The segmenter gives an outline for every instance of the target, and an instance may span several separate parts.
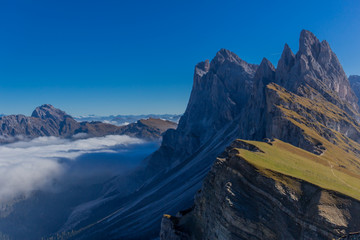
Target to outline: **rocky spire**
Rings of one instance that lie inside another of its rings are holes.
[[[320,51],[320,42],[313,33],[307,30],[302,30],[300,35],[299,44],[299,54],[310,55],[311,55],[317,58],[318,55]]]
[[[209,71],[210,65],[209,60],[205,60],[205,61],[198,63],[195,67],[195,74],[199,76],[200,77],[201,77]]]
[[[251,139],[264,139],[266,130],[265,128],[266,116],[266,87],[270,82],[274,82],[275,78],[275,68],[271,62],[268,59],[264,58],[263,59],[255,74],[253,82],[254,85],[252,95],[249,101],[249,105],[246,110],[246,114],[248,117],[248,121],[242,121],[245,136]]]
[[[203,76],[208,72],[210,68],[210,64],[209,60],[205,60],[205,61],[199,63],[195,66],[194,77],[193,85],[193,89],[197,89],[201,88],[201,82],[200,82]]]
[[[285,44],[280,60],[278,62],[276,73],[276,83],[277,83],[282,86],[286,85],[285,84],[285,81],[291,79],[288,79],[288,75],[290,72],[295,63],[295,56],[294,54],[288,45],[289,44]]]
[[[320,42],[313,33],[307,30],[302,30],[300,35],[299,46],[299,50],[294,58],[294,56],[289,47],[285,45],[284,50],[276,71],[276,83],[298,94],[304,94],[304,92],[298,92],[300,86],[307,86],[313,88],[321,94],[327,97],[327,100],[335,104],[340,105],[347,103],[352,106],[352,108],[356,110],[358,109],[357,102],[358,101],[350,86],[348,79],[337,57],[330,47],[327,41]],[[343,100],[342,104],[339,100]]]
[[[256,81],[260,81],[265,86],[269,83],[274,81],[275,75],[275,68],[271,62],[268,59],[264,58],[263,59],[259,67],[256,72],[254,79],[255,85],[256,83]]]

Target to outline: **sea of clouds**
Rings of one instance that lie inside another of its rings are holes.
[[[68,170],[69,162],[74,162],[78,161],[79,157],[90,154],[112,153],[133,146],[144,144],[143,140],[122,135],[109,135],[109,136],[84,139],[65,139],[54,137],[41,137],[28,141],[21,141],[4,145],[0,145],[0,205],[19,197],[25,197],[35,190],[49,189]]]

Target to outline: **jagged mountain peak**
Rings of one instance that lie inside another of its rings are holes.
[[[311,32],[307,30],[302,30],[300,34],[299,45],[299,52],[300,54],[317,56],[319,54],[320,50],[320,42],[316,36]]]
[[[325,40],[321,42],[319,40],[314,34],[307,30],[302,30],[300,35],[299,46],[299,50],[295,56],[295,58],[290,49],[286,44],[283,53],[279,61],[276,72],[276,83],[295,93],[302,94],[305,92],[299,92],[299,88],[306,87],[311,87],[323,95],[326,95],[327,100],[336,105],[342,105],[347,104],[351,106],[353,110],[358,110],[357,101],[358,101],[350,86],[348,79],[336,55],[331,49],[329,43]]]
[[[72,118],[71,117],[71,116],[66,114],[64,111],[60,110],[49,104],[43,104],[35,109],[32,114],[31,116],[36,118],[45,119],[52,118],[50,119],[58,120],[62,120],[66,117]]]
[[[199,63],[195,66],[194,75],[194,81],[193,88],[197,89],[198,88],[199,88],[201,78],[208,72],[210,68],[210,64],[209,60],[205,60],[205,61]]]
[[[234,62],[238,62],[243,61],[243,60],[239,58],[236,54],[229,50],[225,49],[220,49],[216,54],[215,59],[214,57],[213,61],[217,61],[222,62],[228,60],[226,61]]]
[[[204,61],[199,63],[195,66],[195,74],[200,76],[201,77],[208,72],[210,67],[210,63],[208,59]]]
[[[253,64],[250,64],[243,60],[236,54],[226,49],[220,49],[212,60],[210,64],[210,69],[212,69],[212,71],[216,71],[220,66],[225,65],[229,65],[233,66],[237,65],[246,68],[246,70],[249,70],[249,66],[253,66]]]
[[[278,62],[278,68],[285,68],[283,69],[288,70],[293,66],[294,62],[295,56],[288,44],[285,43],[281,57]]]
[[[284,47],[281,57],[278,62],[276,72],[276,82],[283,86],[287,83],[285,82],[288,81],[288,76],[291,70],[295,63],[295,56],[288,44],[285,44]]]
[[[260,90],[261,91],[263,87],[269,83],[274,81],[275,79],[275,68],[271,62],[268,59],[264,58],[263,59],[255,74],[254,81],[254,90],[256,91]],[[258,84],[262,83],[261,84],[261,85]]]
[[[262,61],[257,70],[257,74],[259,72],[271,70],[271,71],[275,71],[275,67],[273,65],[267,58],[263,58]]]
[[[282,56],[284,53],[287,55],[289,54],[294,55],[290,47],[286,42],[284,45]]]

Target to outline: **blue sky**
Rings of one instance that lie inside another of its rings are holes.
[[[199,61],[212,58],[220,48],[226,48],[236,53],[243,59],[252,63],[260,63],[262,58],[266,57],[276,65],[286,41],[295,53],[298,48],[298,40],[301,29],[307,29],[315,33],[321,40],[326,39],[338,56],[347,74],[360,74],[360,0],[274,1],[247,1],[233,0],[211,1],[177,0],[169,1],[73,0],[1,0],[0,5],[0,113],[10,114],[17,113],[30,114],[35,107],[44,103],[49,103],[74,115],[95,114],[102,115],[117,114],[164,113],[182,113],[185,109],[191,90],[194,65]]]

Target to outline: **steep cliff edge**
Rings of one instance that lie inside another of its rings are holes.
[[[217,156],[236,138],[260,141],[265,138],[276,138],[318,155],[330,152],[341,155],[346,153],[352,156],[343,161],[339,158],[331,163],[335,169],[344,166],[353,173],[359,170],[359,161],[356,157],[360,132],[357,99],[337,58],[326,41],[321,42],[309,31],[303,30],[300,35],[299,50],[295,55],[286,44],[276,69],[266,58],[259,65],[249,64],[230,51],[221,49],[212,60],[199,63],[195,68],[193,88],[187,108],[176,130],[170,130],[165,133],[160,149],[145,160],[145,166],[126,178],[116,178],[104,187],[105,194],[98,199],[78,207],[69,218],[67,224],[60,230],[65,232],[81,229],[74,239],[95,239],[101,237],[112,239],[147,239],[158,235],[161,217],[165,213],[173,214],[192,205],[195,192],[201,188],[202,182]],[[109,220],[98,222],[95,227],[94,222],[104,218]]]
[[[176,216],[164,215],[160,236],[162,240],[209,239],[331,239],[343,236],[350,232],[358,231],[360,226],[360,174],[352,175],[340,169],[329,168],[328,158],[334,160],[330,153],[323,156],[315,155],[278,140],[266,143],[262,142],[236,140],[217,159],[204,181],[202,189],[197,195],[194,207],[190,210],[181,212]]]

